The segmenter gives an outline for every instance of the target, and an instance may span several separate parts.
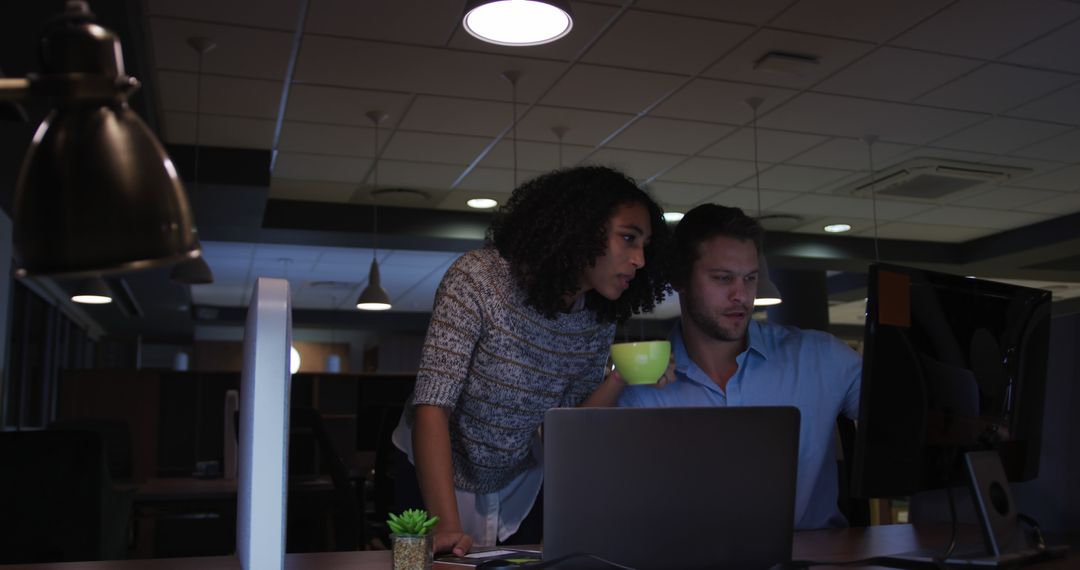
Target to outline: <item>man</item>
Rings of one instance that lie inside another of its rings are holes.
[[[827,333],[759,322],[751,318],[757,288],[758,260],[764,232],[761,225],[738,209],[708,203],[686,213],[674,233],[672,284],[680,296],[681,318],[670,335],[677,379],[662,388],[629,385],[620,396],[619,405],[631,407],[729,406],[765,406],[788,405],[799,407],[801,416],[795,520],[797,530],[847,526],[837,505],[838,489],[834,427],[839,414],[855,419],[858,409],[862,358],[845,344]]]

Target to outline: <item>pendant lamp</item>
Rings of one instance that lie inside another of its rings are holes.
[[[73,289],[70,299],[75,303],[100,305],[112,303],[113,299],[113,295],[111,290],[107,283],[99,276],[95,276],[85,278],[79,281]]]
[[[507,46],[533,46],[553,42],[567,35],[574,26],[569,2],[564,0],[468,0],[465,5],[463,20],[463,27],[471,35],[485,42]]]
[[[754,304],[756,306],[767,306],[779,304],[783,301],[779,290],[770,278],[766,259],[764,251],[758,251],[759,263],[757,294]],[[758,151],[758,136],[757,121],[758,109],[763,99],[755,97],[746,100],[747,105],[751,107],[753,114],[752,128],[755,172],[755,185],[759,220],[762,214],[760,182],[760,173]]]
[[[188,39],[188,43],[198,54],[198,64],[196,80],[195,117],[194,163],[192,186],[195,190],[199,188],[200,125],[201,113],[201,82],[204,55],[215,48],[216,44],[213,40],[203,37],[193,37]],[[186,260],[174,265],[170,273],[171,280],[185,284],[212,284],[214,280],[212,269],[201,255],[198,257]],[[202,249],[197,237],[197,230],[193,229],[195,238],[200,250]]]
[[[55,106],[38,128],[26,154],[15,190],[13,212],[13,236],[18,274],[65,276],[90,275],[170,265],[199,255],[189,204],[175,169],[159,141],[143,121],[128,107],[127,98],[140,83],[125,74],[120,42],[114,33],[98,25],[84,0],[68,0],[64,13],[49,24],[40,43],[41,74],[25,79],[0,79],[0,99],[12,100],[30,97],[50,97]]]
[[[368,311],[380,311],[389,310],[392,306],[387,292],[381,286],[379,267],[377,261],[377,239],[378,235],[377,224],[377,204],[372,204],[373,219],[373,256],[369,272],[368,284],[359,296],[356,305],[357,309]],[[374,142],[373,189],[378,189],[379,138],[378,134],[379,124],[387,118],[387,114],[380,111],[369,111],[366,116],[374,123]]]

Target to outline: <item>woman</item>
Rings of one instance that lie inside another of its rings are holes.
[[[533,449],[539,445],[538,429],[548,408],[584,405],[613,405],[625,384],[616,372],[604,376],[616,322],[654,308],[666,292],[666,281],[653,255],[667,243],[668,235],[660,207],[627,176],[606,167],[588,166],[555,171],[526,182],[514,192],[489,229],[485,248],[467,253],[453,264],[440,283],[417,375],[416,387],[394,436],[394,443],[411,460],[426,509],[441,518],[434,535],[435,550],[465,555],[473,544],[492,545],[513,535],[535,504],[543,475]],[[394,485],[408,485],[409,474],[400,471]]]

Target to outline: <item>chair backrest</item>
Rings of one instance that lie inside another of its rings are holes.
[[[51,562],[116,559],[125,557],[132,493],[118,492],[113,488],[100,435],[92,431],[44,430],[40,431],[0,433],[0,555],[0,563]]]

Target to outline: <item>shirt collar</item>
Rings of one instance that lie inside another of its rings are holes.
[[[677,319],[669,335],[675,355],[677,371],[686,373],[691,361],[684,342],[681,331],[681,319]],[[748,327],[748,342],[747,351],[752,350],[760,355],[763,359],[768,360],[768,348],[763,329],[760,323],[752,319]]]

